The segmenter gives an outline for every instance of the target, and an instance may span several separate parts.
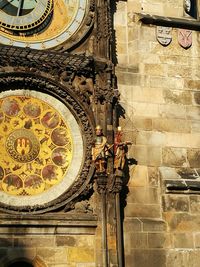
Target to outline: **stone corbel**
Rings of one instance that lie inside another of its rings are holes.
[[[133,20],[136,21],[140,21],[145,24],[150,24],[160,26],[171,27],[176,28],[180,28],[193,30],[198,31],[200,30],[200,21],[190,18],[178,18],[161,16],[149,14],[141,13],[137,13],[134,15],[136,15]]]

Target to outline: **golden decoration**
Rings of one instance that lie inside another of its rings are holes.
[[[39,45],[40,49],[44,49],[55,46],[63,42],[65,38],[69,39],[80,27],[83,21],[85,12],[85,6],[87,6],[87,0],[48,0],[52,3],[48,6],[51,6],[51,10],[48,10],[48,12],[42,16],[44,19],[39,27],[34,27],[31,29],[25,25],[22,25],[23,30],[19,30],[17,35],[15,32],[15,28],[8,28],[1,25],[0,30],[1,34],[7,41],[11,46],[16,42],[20,42],[24,45],[28,47],[37,48],[31,44]],[[32,11],[37,13],[37,9],[39,9],[40,1],[35,4],[35,11]],[[53,41],[47,48],[47,41]],[[30,13],[29,16],[30,21],[32,20]],[[6,13],[4,18],[7,19]],[[25,16],[21,16],[22,19]],[[15,18],[13,16],[13,21]],[[49,16],[46,15],[50,14]]]
[[[70,130],[66,122],[59,112],[47,103],[39,99],[33,97],[15,96],[4,97],[0,101],[0,144],[1,148],[0,153],[0,189],[8,194],[17,196],[36,195],[48,190],[53,186],[61,182],[69,168],[72,159],[73,149],[72,139]]]

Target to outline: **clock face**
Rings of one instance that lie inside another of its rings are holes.
[[[17,0],[0,0],[0,43],[10,45],[24,47],[29,47],[35,49],[46,49],[57,46],[68,40],[70,40],[81,28],[88,12],[89,0]]]
[[[2,0],[0,3],[0,25],[5,29],[7,29],[18,32],[23,32],[25,33],[31,29],[36,28],[40,25],[44,24],[43,23],[48,17],[51,13],[53,5],[53,1],[51,0],[39,0],[41,1],[33,0],[25,0],[27,1],[21,0]]]
[[[56,199],[70,188],[76,179],[81,168],[83,159],[83,142],[81,132],[77,123],[73,115],[63,103],[53,97],[40,92],[25,90],[17,90],[14,92],[9,92],[1,93],[0,102],[0,159],[0,202],[7,205],[11,205],[17,207],[25,206],[44,205]]]

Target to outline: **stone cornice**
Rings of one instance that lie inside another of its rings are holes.
[[[142,13],[136,13],[136,14],[138,17],[138,21],[140,21],[145,24],[150,24],[159,26],[163,26],[177,28],[181,28],[193,30],[198,31],[200,30],[200,21],[199,21],[195,19],[186,18],[182,18],[168,17],[155,15]]]

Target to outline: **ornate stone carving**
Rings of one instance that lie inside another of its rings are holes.
[[[110,44],[112,33],[111,15],[110,8],[110,1],[98,1],[96,15],[97,13],[96,20],[97,27],[96,34],[96,39],[97,47],[96,51],[99,56],[103,57],[108,59],[110,56],[109,49],[110,51]]]
[[[63,87],[62,85],[54,84],[51,80],[26,73],[22,74],[12,73],[13,74],[8,73],[8,74],[5,73],[0,75],[0,83],[1,91],[21,89],[25,89],[34,90],[37,88],[37,90],[55,96],[68,106],[69,109],[72,110],[82,130],[84,136],[85,142],[84,161],[82,169],[79,175],[71,188],[63,194],[58,198],[51,202],[44,205],[24,206],[17,208],[12,206],[4,205],[0,202],[1,209],[6,210],[11,213],[20,212],[18,211],[24,212],[41,213],[61,207],[66,205],[70,202],[77,201],[77,196],[88,193],[91,187],[87,185],[89,185],[94,170],[91,164],[91,152],[93,140],[93,132],[92,127],[93,123],[93,116],[90,110],[84,104],[79,101],[76,95],[74,95],[72,87]]]
[[[76,93],[77,91],[84,100],[85,98],[85,100],[88,104],[93,102],[94,86],[93,79],[90,77],[86,77],[82,75],[76,75],[73,80],[72,83],[72,85],[76,91]]]
[[[107,189],[108,176],[107,175],[102,173],[103,174],[100,174],[96,175],[96,185],[97,191],[99,194],[106,193]]]

